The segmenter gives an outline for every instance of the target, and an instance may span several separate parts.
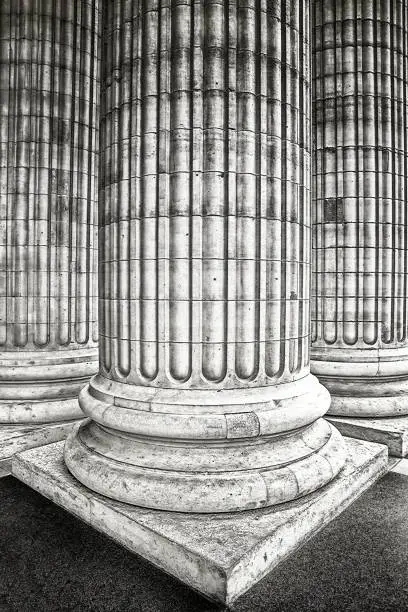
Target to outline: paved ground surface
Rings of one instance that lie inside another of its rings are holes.
[[[66,611],[214,612],[220,609],[171,578],[87,526],[11,477],[0,479],[0,611],[37,612]],[[231,609],[237,612],[353,611],[357,610],[408,611],[408,475],[389,473],[311,541],[234,604]]]

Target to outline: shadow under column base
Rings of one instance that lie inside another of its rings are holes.
[[[331,482],[317,491],[295,501],[268,508],[235,513],[213,514],[195,514],[146,509],[111,500],[84,487],[68,472],[63,459],[64,442],[60,442],[20,453],[13,458],[12,471],[14,476],[95,528],[211,599],[228,605],[246,591],[335,517],[388,470],[387,450],[385,446],[346,438],[347,461],[344,468]]]
[[[11,472],[11,462],[12,458],[15,453],[56,442],[63,440],[67,437],[75,425],[79,423],[80,419],[75,420],[45,424],[0,424],[0,477],[8,476]]]
[[[327,415],[327,420],[331,423],[345,436],[387,445],[389,450],[389,454],[396,457],[404,457],[408,455],[408,416],[401,416],[377,418],[363,417],[342,417]]]

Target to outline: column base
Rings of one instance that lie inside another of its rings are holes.
[[[317,377],[321,384],[329,390],[331,397],[331,404],[328,412],[331,416],[353,418],[376,418],[400,417],[408,414],[408,347],[392,349],[370,349],[322,347],[312,347],[311,372]]]
[[[408,382],[404,380],[403,383],[389,383],[380,380],[353,382],[344,381],[344,385],[348,385],[347,395],[336,395],[339,385],[332,382],[321,377],[320,381],[329,391],[331,395],[331,405],[328,413],[334,416],[356,418],[370,418],[377,419],[408,416]],[[365,391],[366,395],[362,395]]]
[[[84,349],[71,349],[55,351],[31,351],[23,352],[13,351],[0,353],[0,425],[37,425],[70,421],[84,417],[78,402],[78,393],[98,368],[98,355],[97,348],[88,348]]]
[[[381,418],[361,418],[339,417],[330,415],[326,418],[345,436],[373,442],[377,443],[384,444],[388,447],[390,455],[397,457],[404,457],[408,455],[408,416],[401,416]]]
[[[73,421],[36,425],[0,425],[0,477],[8,476],[11,472],[11,462],[13,455],[19,452],[37,447],[64,440],[78,422],[78,419]]]
[[[20,453],[13,458],[12,471],[14,476],[95,528],[211,599],[227,605],[240,596],[341,512],[367,488],[388,470],[387,450],[385,446],[346,438],[347,461],[339,475],[323,488],[298,500],[278,506],[238,513],[218,514],[188,514],[145,509],[110,500],[89,490],[72,477],[64,463],[62,442]]]
[[[312,375],[291,383],[252,389],[184,390],[138,387],[117,383],[96,375],[80,393],[79,402],[85,414],[93,419],[84,423],[68,437],[64,452],[66,464],[72,475],[88,488],[115,500],[158,510],[201,513],[242,511],[276,505],[298,498],[324,486],[338,474],[345,462],[344,442],[339,432],[321,417],[329,406],[329,394]]]

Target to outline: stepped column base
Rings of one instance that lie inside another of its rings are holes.
[[[10,473],[11,458],[16,452],[65,439],[72,429],[84,416],[78,402],[78,395],[82,387],[98,369],[98,353],[96,348],[43,352],[4,352],[0,354],[0,474],[4,476]]]
[[[345,461],[344,441],[338,431],[321,418],[329,405],[329,394],[312,375],[291,383],[247,389],[198,390],[139,387],[113,382],[98,374],[80,394],[80,403],[85,414],[93,420],[78,427],[68,438],[65,447],[65,461],[70,472],[85,486],[110,498],[139,506],[172,511],[213,513],[239,511],[276,505],[305,495],[325,485],[338,474]]]
[[[330,360],[328,360],[329,350],[314,347],[312,353],[311,370],[330,392],[332,402],[326,417],[343,435],[359,439],[387,445],[391,456],[403,457],[408,454],[408,352],[407,348],[389,349],[330,349]]]
[[[331,402],[328,414],[338,417],[357,418],[375,418],[396,417],[408,415],[408,348],[388,349],[348,349],[320,348],[313,347],[312,353],[311,371],[329,391],[331,396]]]
[[[71,420],[83,417],[78,401],[78,394],[88,380],[98,370],[98,348],[40,352],[5,352],[0,354],[0,425],[20,424],[27,425],[54,423]]]

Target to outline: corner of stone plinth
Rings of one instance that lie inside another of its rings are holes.
[[[5,477],[11,475],[11,458],[8,458],[0,460],[0,478]]]
[[[382,445],[345,438],[348,456],[345,467],[333,481],[314,493],[284,505],[229,515],[184,515],[138,508],[110,500],[88,490],[71,476],[63,462],[63,441],[19,453],[13,458],[12,469],[13,475],[59,505],[130,550],[200,593],[206,598],[223,606],[229,606],[334,518],[381,476],[388,471],[387,448]]]

